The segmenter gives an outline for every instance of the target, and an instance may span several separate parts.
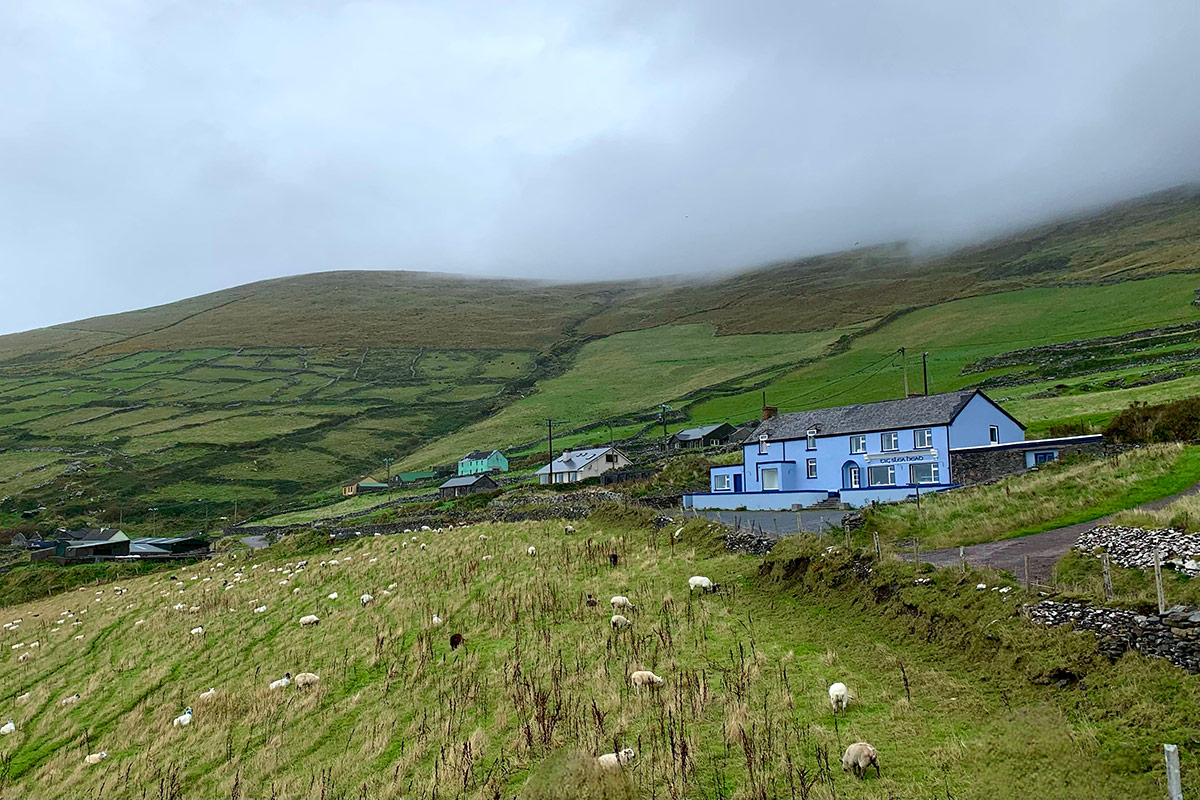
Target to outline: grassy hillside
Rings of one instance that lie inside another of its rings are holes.
[[[406,549],[393,537],[354,542],[337,554],[315,551],[315,536],[270,552],[177,572],[178,582],[160,574],[100,586],[6,609],[20,629],[0,632],[0,716],[12,716],[18,731],[0,740],[0,789],[6,796],[121,797],[512,797],[548,759],[567,749],[597,754],[628,745],[638,751],[637,795],[649,797],[1007,797],[1161,796],[1161,741],[1183,743],[1186,792],[1197,788],[1187,737],[1197,724],[1198,680],[1164,663],[1132,656],[1108,665],[1084,636],[1032,628],[1013,613],[1021,596],[975,592],[975,577],[945,574],[932,586],[913,586],[911,568],[883,564],[861,589],[848,562],[834,553],[811,571],[795,567],[814,557],[794,543],[761,568],[763,560],[720,553],[705,523],[691,522],[678,541],[635,518],[579,522],[580,533],[565,540],[557,523],[498,525],[423,534]],[[864,738],[879,747],[883,775],[860,781],[841,772],[836,761],[846,744]],[[612,632],[605,601],[618,592],[636,602],[632,631]],[[659,692],[634,693],[625,684],[629,671],[650,668],[666,680]],[[840,720],[829,712],[826,686],[844,680],[856,699]],[[269,690],[269,681],[304,670],[320,675],[320,688]],[[724,594],[688,596],[686,578],[699,572],[723,584]],[[170,721],[191,705],[192,725],[174,729]],[[301,629],[296,620],[309,612],[321,616],[319,627]],[[100,765],[85,765],[85,753],[109,752]],[[466,649],[450,650],[451,633],[464,634]],[[365,590],[377,597],[366,609],[356,599]],[[890,579],[895,600],[878,604]],[[620,567],[609,568],[608,551],[620,553]],[[589,592],[602,599],[597,609],[583,603]],[[306,552],[309,567],[290,569]]]
[[[1200,309],[1193,305],[1200,265],[1200,192],[1193,187],[1164,193],[937,257],[918,258],[900,245],[836,253],[719,278],[568,285],[459,278],[431,273],[336,272],[265,281],[149,309],[0,337],[0,528],[19,524],[21,512],[35,513],[31,524],[121,524],[135,532],[222,523],[331,501],[339,484],[369,472],[381,474],[385,457],[419,469],[451,462],[470,449],[499,447],[518,452],[540,451],[546,417],[557,419],[560,447],[607,440],[607,421],[616,436],[639,433],[664,401],[696,423],[756,417],[764,388],[770,403],[786,410],[898,396],[903,389],[896,348],[908,348],[911,388],[920,386],[919,353],[929,351],[932,390],[982,385],[1039,433],[1100,423],[1133,400],[1162,400],[1194,393],[1200,383]],[[1075,355],[1043,348],[1067,343]]]

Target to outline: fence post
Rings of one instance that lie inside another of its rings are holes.
[[[1114,594],[1110,566],[1110,555],[1106,552],[1101,555],[1103,572],[1103,584],[1106,600],[1112,600]]]
[[[850,532],[847,528],[845,531],[845,547],[848,552],[850,549]]]
[[[919,539],[914,539],[914,564],[918,569],[920,565],[919,554]]]
[[[1168,790],[1168,800],[1182,800],[1182,793],[1178,751],[1177,744],[1164,744],[1164,753],[1166,765]]]
[[[959,546],[959,554],[962,571],[965,573],[967,570],[967,564],[965,556],[965,550],[964,546]]]
[[[1024,567],[1024,582],[1026,591],[1031,590],[1031,584],[1029,566],[1029,556],[1027,555],[1023,556]]]
[[[796,530],[797,534],[803,533],[803,521],[801,512],[797,511],[796,514]]]
[[[875,554],[877,560],[881,560],[881,550],[878,532],[873,532],[873,542]]]
[[[1156,585],[1159,614],[1165,613],[1166,609],[1166,603],[1164,589],[1162,580],[1161,561],[1161,557],[1156,550],[1154,558],[1155,577]]]

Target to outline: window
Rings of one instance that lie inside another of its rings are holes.
[[[816,431],[812,429],[808,430],[806,435],[807,441],[807,450],[813,450],[817,449],[816,438]]]
[[[730,475],[726,474],[718,474],[713,476],[713,491],[728,491],[730,488]]]
[[[765,491],[774,491],[779,490],[779,472],[778,468],[762,469],[762,489]]]
[[[891,451],[895,451],[899,449],[897,432],[886,432],[881,434],[881,450],[885,452]]]
[[[847,480],[848,484],[848,488],[855,489],[860,488],[860,468],[856,465],[852,465],[848,470]]]
[[[939,466],[937,462],[925,464],[910,464],[910,484],[935,484],[939,483]]]
[[[1040,451],[1034,453],[1034,464],[1043,464],[1057,460],[1057,451]]]
[[[999,430],[998,426],[989,426],[989,440],[991,444],[1000,444],[1000,437]]]
[[[768,451],[768,435],[764,433],[759,435],[758,442],[759,447],[758,451],[759,455],[766,455]]]
[[[606,454],[606,463],[618,463],[618,454],[611,452]]]
[[[895,469],[894,465],[868,466],[868,482],[869,486],[888,486],[895,485]]]
[[[807,477],[814,480],[817,476],[817,461],[814,457],[807,459]]]
[[[867,438],[865,434],[863,434],[850,436],[850,454],[859,454],[866,453],[867,447],[866,440]]]
[[[932,430],[928,428],[923,429],[918,429],[914,431],[914,449],[932,448]]]

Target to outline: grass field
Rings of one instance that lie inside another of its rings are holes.
[[[1110,459],[1055,462],[1036,471],[1003,479],[995,483],[925,496],[919,509],[912,503],[879,506],[866,512],[866,531],[877,531],[888,541],[918,539],[924,549],[936,549],[996,540],[1040,532],[1094,519],[1183,491],[1200,481],[1200,447],[1166,443],[1129,451]]]
[[[1033,628],[1012,613],[1021,597],[976,593],[957,576],[940,576],[933,586],[913,587],[909,567],[880,567],[900,582],[903,601],[947,616],[933,638],[905,619],[865,609],[857,591],[818,583],[849,571],[836,555],[808,578],[759,578],[760,559],[718,553],[705,523],[691,522],[678,541],[633,518],[580,522],[580,534],[564,541],[558,523],[490,525],[422,535],[429,549],[399,548],[397,536],[359,541],[334,554],[314,549],[316,537],[190,569],[120,580],[121,595],[109,583],[6,609],[20,630],[0,632],[0,714],[13,717],[17,732],[0,740],[3,795],[50,797],[451,797],[514,796],[546,759],[568,748],[600,753],[628,745],[638,751],[637,794],[647,797],[1007,797],[1150,796],[1161,794],[1160,742],[1181,740],[1196,727],[1200,682],[1162,662],[1130,657],[1112,666],[1096,658],[1086,638]],[[879,747],[883,775],[859,781],[838,769],[840,750],[857,739]],[[611,631],[606,597],[619,591],[639,605],[630,632]],[[835,724],[825,690],[834,679],[847,682],[856,700]],[[658,692],[633,693],[625,678],[635,668],[654,669],[666,682]],[[268,682],[304,670],[321,676],[317,689],[268,690]],[[687,577],[705,573],[727,588],[722,594],[688,596]],[[1061,690],[1039,676],[1068,663],[1079,684]],[[173,729],[170,721],[189,705],[195,711],[190,727]],[[1195,791],[1193,759],[1184,747],[1186,791]],[[320,615],[320,626],[302,630],[296,620],[306,612]],[[467,648],[450,651],[449,634],[463,633]],[[103,749],[108,759],[91,767],[82,758]],[[780,569],[803,550],[798,546],[779,556]],[[356,599],[365,590],[377,597],[366,609]],[[610,548],[622,556],[617,570],[607,566]],[[584,604],[588,592],[602,598],[599,609]]]

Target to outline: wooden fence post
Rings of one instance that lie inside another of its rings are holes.
[[[879,536],[877,531],[872,533],[874,549],[877,560],[881,560],[881,550]]]
[[[1164,753],[1166,765],[1168,790],[1168,800],[1183,800],[1178,752],[1177,744],[1164,744]]]
[[[964,546],[959,546],[959,554],[962,571],[965,573],[967,570],[967,564],[965,556],[965,550]]]
[[[1164,589],[1162,580],[1161,557],[1156,550],[1154,558],[1155,577],[1156,585],[1159,614],[1165,613],[1166,609],[1166,603]]]
[[[845,547],[848,552],[850,549],[850,532],[847,528],[845,531]]]
[[[919,568],[920,564],[919,555],[919,539],[914,539],[914,562],[915,566]]]
[[[1103,584],[1106,600],[1112,600],[1114,593],[1111,574],[1109,553],[1102,553]]]
[[[803,533],[803,520],[801,512],[797,511],[796,514],[796,530],[797,534]]]

